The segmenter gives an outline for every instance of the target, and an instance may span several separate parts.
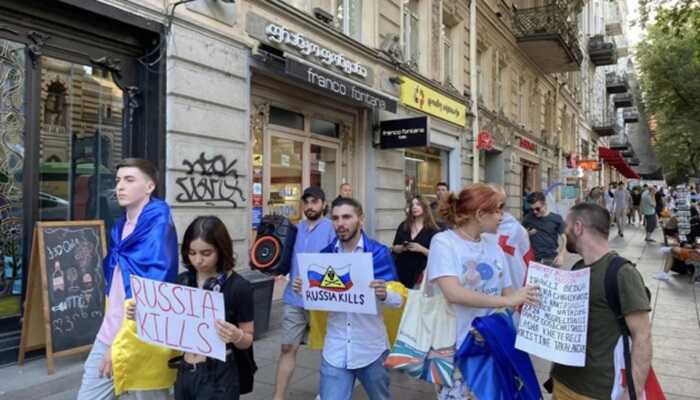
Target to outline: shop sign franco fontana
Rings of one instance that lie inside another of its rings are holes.
[[[273,42],[286,45],[297,49],[299,53],[305,56],[312,56],[320,60],[321,64],[337,67],[347,74],[359,76],[364,79],[368,77],[368,69],[364,66],[358,63],[348,59],[342,54],[335,52],[304,37],[301,33],[297,33],[289,30],[285,27],[270,23],[265,28],[265,32],[267,39]]]
[[[323,69],[306,64],[295,60],[291,58],[286,59],[285,73],[310,85],[318,89],[333,95],[349,99],[362,105],[368,108],[396,113],[397,107],[396,101],[345,79],[342,79],[330,73]]]
[[[403,104],[461,126],[466,126],[466,106],[458,101],[454,100],[431,89],[405,76],[401,76],[401,100]]]

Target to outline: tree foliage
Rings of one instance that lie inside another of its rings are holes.
[[[696,12],[700,7],[700,0],[639,0],[639,23],[644,27],[650,20],[654,19],[653,16],[661,17],[666,20],[664,29],[675,35],[680,35],[685,28],[692,29],[696,31],[700,30],[700,15]]]
[[[696,22],[700,20],[700,8],[690,8],[689,15],[679,27],[672,10],[660,10],[653,25],[648,26],[647,35],[637,48],[637,60],[640,71],[640,81],[646,113],[653,118],[656,125],[656,141],[655,150],[666,172],[681,178],[700,175],[700,32],[695,27]]]

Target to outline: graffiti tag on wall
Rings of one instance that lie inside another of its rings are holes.
[[[230,162],[221,154],[208,159],[203,151],[195,161],[183,160],[182,164],[188,168],[186,176],[175,179],[182,192],[176,196],[176,201],[180,203],[187,203],[202,202],[212,205],[223,202],[232,204],[233,208],[238,208],[238,201],[246,201],[245,197],[239,185],[239,176],[235,167],[238,160],[234,159]]]

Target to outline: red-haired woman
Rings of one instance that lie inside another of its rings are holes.
[[[444,219],[450,223],[453,228],[435,235],[432,240],[427,265],[427,278],[431,284],[434,292],[441,292],[456,311],[456,347],[459,348],[467,335],[475,318],[493,313],[495,309],[505,307],[515,307],[526,302],[533,303],[537,301],[537,288],[529,287],[513,290],[505,256],[498,244],[494,241],[486,241],[481,238],[482,233],[495,233],[502,219],[502,210],[505,199],[504,193],[489,185],[478,183],[466,187],[456,197],[453,193],[440,209]],[[444,387],[437,399],[469,399],[469,390],[464,383],[458,380],[452,388]]]

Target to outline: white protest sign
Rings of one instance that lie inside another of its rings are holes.
[[[590,268],[573,271],[562,270],[531,262],[528,269],[526,285],[537,285],[540,289],[539,306],[523,305],[515,347],[521,350],[556,363],[573,366],[584,366],[585,362],[590,281]]]
[[[215,320],[225,320],[224,300],[222,293],[142,278],[131,275],[131,286],[133,298],[136,304],[136,323],[138,336],[146,342],[171,348],[182,351],[195,353],[225,361],[226,353],[225,344],[216,333]]]
[[[307,253],[297,255],[302,281],[302,293],[305,309],[314,310],[347,312],[367,314],[376,314],[377,310],[374,289],[370,288],[370,283],[374,278],[373,262],[371,253]]]

